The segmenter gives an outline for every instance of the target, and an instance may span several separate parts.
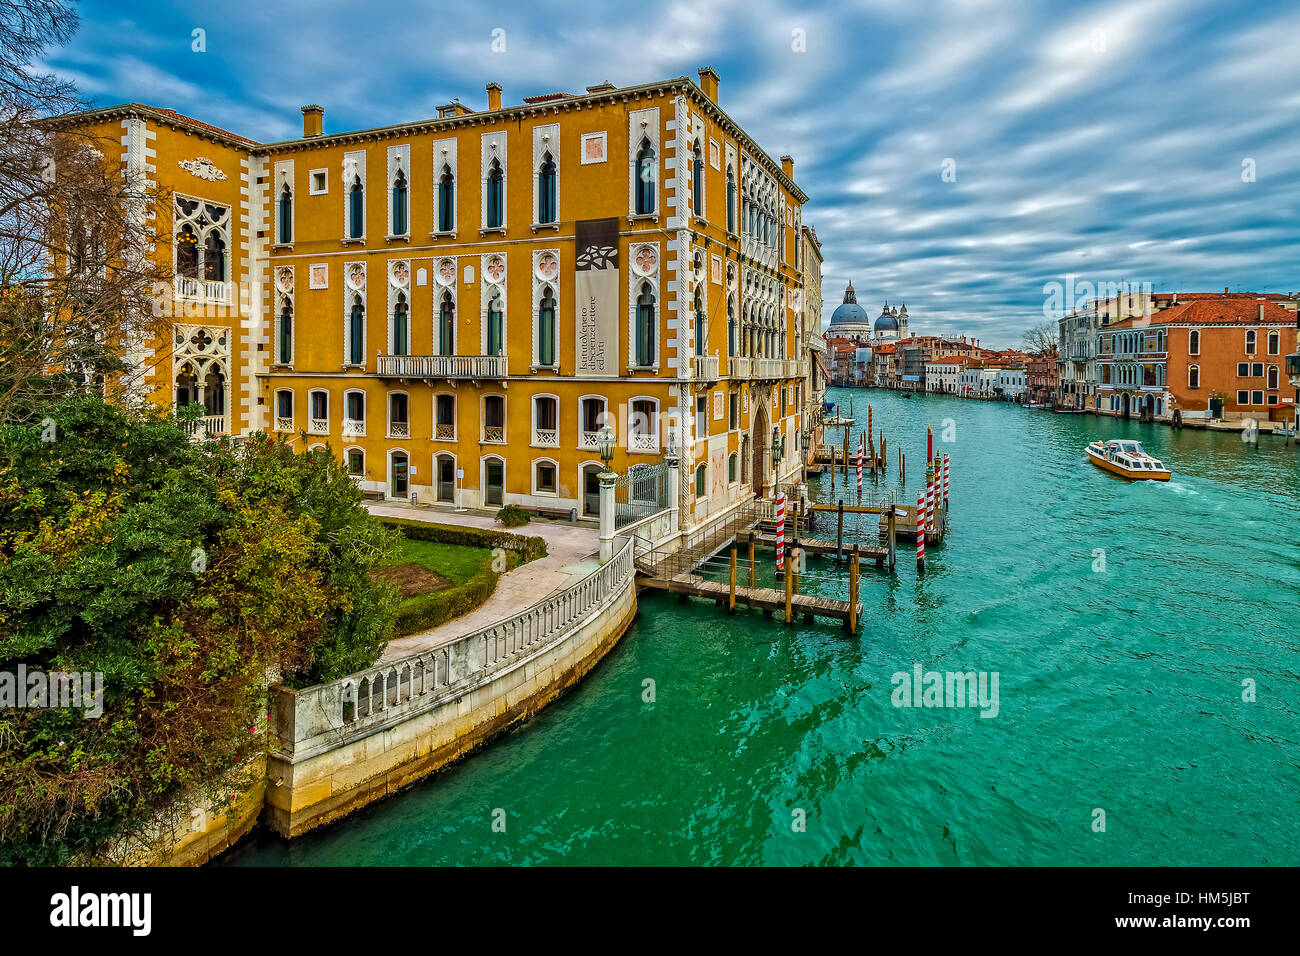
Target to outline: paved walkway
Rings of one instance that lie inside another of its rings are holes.
[[[514,615],[556,591],[566,589],[599,566],[599,532],[594,527],[537,520],[518,528],[504,530],[490,514],[460,513],[413,507],[401,504],[368,502],[366,506],[374,515],[508,532],[529,536],[541,536],[546,542],[549,555],[523,565],[501,576],[493,593],[486,602],[474,611],[435,628],[392,640],[379,662],[384,663],[435,647]]]

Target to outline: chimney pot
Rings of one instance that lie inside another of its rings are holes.
[[[781,157],[781,164],[784,175],[793,182],[794,159],[788,154]]]
[[[699,84],[706,97],[714,104],[718,103],[719,76],[711,67],[705,66],[698,69]]]
[[[494,82],[487,84],[486,88],[489,111],[496,111],[501,109],[502,104],[501,100],[502,92],[502,86]]]
[[[313,104],[301,107],[303,117],[303,137],[316,137],[322,135],[323,129],[323,118],[324,108],[318,105]]]

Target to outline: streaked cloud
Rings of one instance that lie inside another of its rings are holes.
[[[302,103],[321,102],[329,129],[363,128],[425,117],[453,97],[481,105],[485,82],[502,82],[507,103],[542,91],[575,91],[606,78],[622,86],[686,74],[707,63],[722,74],[721,105],[775,155],[794,154],[797,180],[812,197],[804,216],[824,240],[826,317],[850,278],[869,311],[883,299],[906,301],[915,331],[966,332],[992,344],[1011,344],[1042,315],[1043,284],[1071,272],[1093,282],[1150,281],[1156,288],[1300,290],[1300,211],[1296,117],[1300,99],[1300,16],[1289,3],[1264,1],[1245,9],[1199,0],[1007,4],[978,0],[948,3],[743,0],[617,4],[558,2],[417,5],[397,2],[228,3],[217,9],[164,1],[139,10],[102,0],[82,0],[83,28],[72,45],[49,59],[101,103],[142,101],[178,110],[266,142],[298,135]],[[206,30],[207,53],[191,53],[191,30]],[[940,163],[955,160],[956,182],[941,180]],[[1257,180],[1242,182],[1242,161],[1253,160]],[[493,52],[492,41],[504,36],[505,53]]]

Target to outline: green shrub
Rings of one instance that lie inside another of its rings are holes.
[[[516,505],[507,505],[498,511],[496,517],[505,527],[517,527],[529,523],[531,519],[530,514],[524,509]]]
[[[432,628],[470,612],[482,605],[493,593],[500,575],[487,562],[464,583],[452,587],[411,598],[399,605],[395,620],[395,636],[403,636]]]
[[[488,549],[500,548],[518,555],[520,565],[544,556],[548,553],[544,539],[539,536],[525,536],[504,532],[476,528],[444,525],[407,519],[384,517],[384,523],[398,529],[409,538]]]

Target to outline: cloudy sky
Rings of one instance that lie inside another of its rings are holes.
[[[304,102],[325,105],[327,132],[427,118],[452,97],[482,107],[486,82],[501,82],[507,105],[529,94],[580,90],[603,79],[625,86],[685,74],[710,64],[721,74],[720,104],[772,154],[795,156],[797,181],[811,197],[804,218],[822,238],[827,320],[850,278],[872,316],[885,298],[907,303],[914,332],[967,333],[990,345],[1017,344],[1025,327],[1044,320],[1045,287],[1054,282],[1149,283],[1157,290],[1300,290],[1300,12],[1296,4],[1129,0],[1095,3],[891,2],[827,3],[772,0],[469,3],[366,0],[228,0],[220,4],[81,0],[82,29],[70,47],[50,53],[48,66],[73,77],[99,105],[131,101],[172,108],[259,140],[298,136]],[[206,51],[193,52],[195,29],[205,30]]]

